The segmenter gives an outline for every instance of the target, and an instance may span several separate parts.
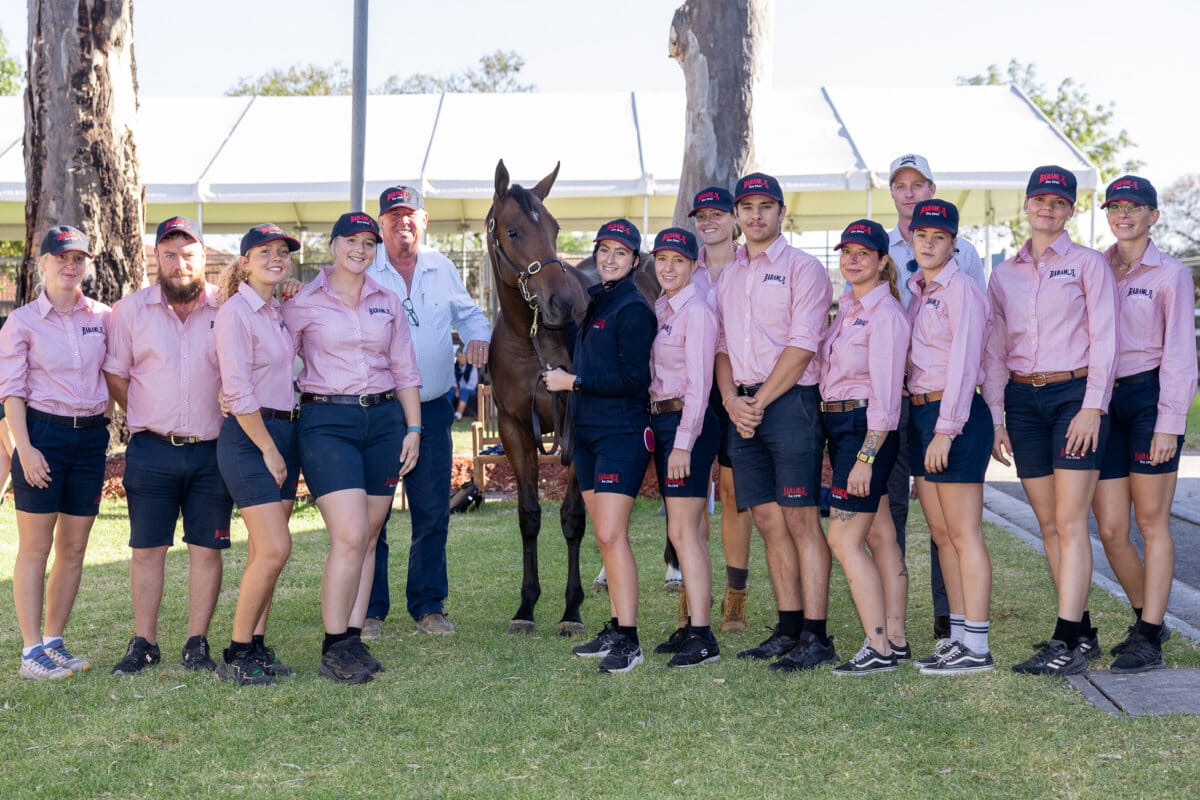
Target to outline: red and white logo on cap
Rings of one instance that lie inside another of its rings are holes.
[[[847,234],[870,234],[870,227],[860,223],[856,223],[847,228]]]
[[[943,218],[947,217],[946,209],[937,205],[928,205],[919,207],[917,214],[919,216],[939,216]]]
[[[632,236],[632,231],[625,225],[618,222],[613,222],[605,226],[605,233],[621,233],[627,236]]]
[[[1038,183],[1044,185],[1059,185],[1061,186],[1066,184],[1065,176],[1060,173],[1044,173],[1039,176]]]
[[[1137,191],[1141,189],[1138,181],[1131,179],[1124,179],[1113,182],[1111,189],[1115,192],[1123,189]]]
[[[391,191],[387,194],[387,201],[389,204],[402,203],[409,203],[415,201],[412,192],[406,187],[402,187]]]
[[[769,185],[766,180],[758,178],[749,178],[743,184],[743,190],[758,189],[769,189]]]

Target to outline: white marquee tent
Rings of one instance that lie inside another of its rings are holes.
[[[397,182],[421,187],[436,231],[477,230],[490,203],[496,161],[503,157],[515,182],[532,185],[561,161],[563,166],[548,205],[565,230],[590,230],[606,219],[624,215],[651,231],[670,224],[682,161],[685,100],[682,91],[596,93],[459,94],[372,96],[368,99],[365,174],[368,211],[375,212],[378,192]],[[830,87],[766,90],[755,96],[754,123],[757,163],[779,178],[786,194],[791,231],[838,229],[861,215],[892,224],[895,214],[887,191],[888,165],[899,153],[918,152],[930,158],[941,196],[960,205],[964,224],[984,224],[1017,214],[1029,172],[1038,164],[1057,163],[1077,173],[1081,193],[1097,189],[1098,171],[1019,90],[1006,86],[984,87]],[[351,102],[349,97],[143,97],[136,134],[149,226],[174,213],[199,218],[208,233],[239,233],[262,220],[320,233],[348,206]],[[0,240],[24,237],[23,106],[20,97],[0,97]]]

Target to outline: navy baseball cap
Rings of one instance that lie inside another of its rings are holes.
[[[849,244],[859,244],[867,248],[883,253],[888,253],[890,244],[890,238],[881,224],[869,219],[861,219],[851,223],[844,231],[839,244],[833,249],[838,250]]]
[[[386,189],[382,192],[379,199],[380,205],[380,217],[395,208],[405,208],[415,210],[425,210],[422,193],[414,187],[402,185],[397,185]]]
[[[298,240],[287,235],[283,230],[273,223],[264,223],[253,227],[242,237],[240,248],[240,253],[243,257],[252,249],[272,242],[282,240],[286,243],[290,252],[295,252],[301,248]]]
[[[593,242],[598,243],[606,240],[616,242],[635,252],[639,252],[641,241],[641,236],[636,226],[627,219],[621,218],[602,224]]]
[[[1036,168],[1031,175],[1026,189],[1026,199],[1046,195],[1052,195],[1060,197],[1074,204],[1076,200],[1077,179],[1073,173],[1062,167],[1055,165],[1047,165]]]
[[[63,225],[51,228],[46,234],[41,245],[42,254],[60,255],[70,251],[79,251],[90,257],[89,242],[88,238],[82,231],[70,226]]]
[[[910,231],[926,228],[935,228],[946,232],[953,236],[957,236],[959,221],[959,213],[956,205],[936,198],[918,203],[914,208],[912,219],[909,226]]]
[[[376,242],[381,241],[378,223],[369,215],[361,211],[342,214],[334,224],[331,231],[330,238],[351,236],[361,232],[369,232],[374,235]]]
[[[693,207],[688,216],[693,216],[701,210],[707,208],[712,208],[732,214],[734,205],[733,196],[726,188],[711,186],[703,189],[694,196]]]
[[[167,236],[176,232],[181,232],[187,235],[199,243],[203,241],[199,226],[191,219],[181,216],[175,216],[165,220],[158,225],[156,232],[155,247]]]
[[[1132,175],[1124,175],[1111,182],[1106,190],[1105,200],[1100,208],[1105,208],[1112,203],[1120,201],[1125,201],[1139,205],[1157,209],[1157,193],[1153,185],[1144,178]]]
[[[694,234],[682,228],[673,227],[662,230],[656,235],[652,252],[656,254],[661,251],[671,251],[695,261],[698,257],[697,243]]]
[[[765,196],[775,200],[783,206],[784,202],[783,194],[778,180],[774,177],[764,173],[756,172],[748,175],[740,179],[735,188],[734,204],[749,196],[756,195]]]

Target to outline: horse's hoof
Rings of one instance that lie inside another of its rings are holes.
[[[514,619],[510,621],[507,629],[507,633],[512,634],[532,634],[535,629],[535,623],[531,620],[520,620]]]
[[[664,582],[664,589],[669,593],[680,593],[683,589],[683,584],[682,580],[669,580],[669,579]]]
[[[667,592],[674,593],[682,592],[683,578],[681,571],[676,567],[668,565],[665,571],[664,584],[664,588]]]
[[[592,585],[592,591],[597,594],[602,593],[607,593],[608,587],[607,582],[601,581],[595,581]]]
[[[570,621],[563,620],[558,623],[557,630],[559,636],[568,637],[582,636],[585,631],[584,625],[580,622]]]

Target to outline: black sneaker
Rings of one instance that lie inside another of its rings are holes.
[[[689,631],[685,625],[674,630],[666,641],[656,646],[654,652],[657,654],[672,654],[679,653],[686,643],[689,637]]]
[[[599,671],[605,673],[628,673],[644,660],[642,648],[630,638],[618,633],[611,641],[608,652],[602,659],[599,665]]]
[[[359,636],[351,636],[348,640],[350,643],[350,647],[354,655],[365,668],[372,674],[374,674],[385,671],[383,664],[371,654],[367,646]]]
[[[1078,640],[1077,647],[1088,661],[1099,659],[1102,655],[1102,650],[1100,647],[1098,639],[1098,628],[1092,627]]]
[[[320,674],[336,682],[351,684],[361,684],[373,680],[373,675],[357,658],[349,639],[344,639],[335,643],[322,655],[319,670]]]
[[[960,643],[954,643],[950,650],[944,654],[942,658],[935,663],[921,667],[920,672],[925,675],[956,675],[977,672],[990,671],[994,669],[994,662],[990,653],[981,654],[970,650]]]
[[[953,649],[956,643],[948,638],[942,638],[936,642],[932,653],[930,656],[917,660],[914,664],[920,668],[935,664],[940,661],[943,657]]]
[[[229,680],[241,685],[269,685],[275,682],[274,678],[263,670],[262,666],[252,657],[250,652],[246,651],[234,657],[230,661],[224,660],[215,668],[215,675],[222,680]],[[229,651],[225,650],[225,658],[229,659]]]
[[[679,648],[668,662],[667,667],[691,667],[719,660],[720,656],[719,644],[711,632],[706,636],[693,631],[688,633]]]
[[[813,669],[820,665],[837,662],[838,658],[833,642],[833,638],[829,636],[827,644],[822,644],[812,632],[802,631],[798,639],[796,646],[784,656],[770,665],[772,671],[790,672]]]
[[[912,652],[911,645],[907,643],[900,645],[890,641],[889,642],[892,652],[896,657],[898,663],[910,662],[912,659]]]
[[[780,633],[777,626],[769,637],[757,646],[737,653],[736,657],[740,659],[746,659],[765,660],[785,655],[797,646],[800,640]]]
[[[1128,646],[1132,637],[1135,633],[1136,629],[1136,624],[1128,628],[1126,637],[1109,651],[1112,656],[1118,656],[1122,654]],[[1172,635],[1171,629],[1164,623],[1161,627],[1158,639],[1158,643],[1160,647],[1168,641]]]
[[[182,651],[181,663],[184,668],[194,671],[214,671],[218,666],[211,656],[209,643],[205,636],[193,636],[188,639]]]
[[[1126,639],[1124,651],[1115,659],[1110,668],[1111,672],[1121,674],[1139,673],[1164,668],[1161,645],[1148,639],[1138,632],[1134,633]]]
[[[587,658],[602,658],[609,654],[614,638],[618,636],[615,624],[610,620],[605,624],[596,637],[589,641],[573,647],[571,652],[577,656]]]
[[[898,667],[898,660],[895,652],[885,656],[870,646],[868,639],[859,651],[847,662],[833,669],[832,674],[840,676],[855,675],[864,675],[896,671]]]
[[[1020,674],[1045,675],[1070,675],[1084,672],[1087,668],[1087,658],[1078,647],[1070,648],[1060,640],[1052,639],[1034,646],[1040,648],[1036,654],[1026,661],[1012,667],[1013,672]]]
[[[129,641],[125,656],[113,666],[112,673],[119,675],[135,675],[139,673],[145,668],[159,663],[161,656],[159,646],[150,644],[145,638],[136,636]]]
[[[251,646],[250,657],[258,663],[268,675],[275,677],[282,677],[294,674],[294,670],[279,660],[276,656],[273,648],[262,643],[255,643]]]

